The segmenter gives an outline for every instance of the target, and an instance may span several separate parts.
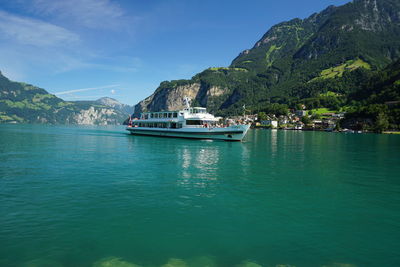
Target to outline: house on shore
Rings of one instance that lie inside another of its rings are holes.
[[[272,128],[277,128],[278,126],[278,121],[276,120],[263,120],[262,122],[261,120],[261,125],[268,126],[270,126]]]

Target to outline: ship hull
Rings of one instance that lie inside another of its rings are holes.
[[[133,127],[127,127],[127,129],[131,134],[136,135],[142,135],[162,137],[184,138],[195,139],[223,140],[226,141],[241,141],[246,134],[250,126],[248,125],[237,125],[223,128],[182,128],[178,129],[160,128]]]

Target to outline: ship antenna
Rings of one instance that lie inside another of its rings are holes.
[[[191,99],[185,96],[183,100],[184,100],[184,104],[186,105],[186,109],[187,107],[189,110],[190,106]]]

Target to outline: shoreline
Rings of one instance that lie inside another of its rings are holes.
[[[363,131],[349,130],[351,129],[345,130],[337,130],[317,129],[312,129],[308,128],[302,129],[298,129],[286,128],[288,129],[282,128],[273,128],[266,126],[252,126],[251,129],[256,129],[275,130],[295,131],[311,131],[320,132],[339,133],[353,133],[357,134],[366,133],[375,133],[377,132],[367,131]],[[400,135],[400,131],[385,131],[381,133],[376,133],[379,134],[385,134],[396,135]]]

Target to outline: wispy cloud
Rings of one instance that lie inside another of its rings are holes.
[[[102,73],[107,72],[111,75],[118,73],[123,75],[140,71],[142,60],[129,53],[120,53],[124,55],[119,57],[116,51],[125,51],[133,41],[136,27],[137,17],[125,8],[130,5],[120,6],[124,3],[113,0],[21,0],[7,1],[0,0],[0,69],[12,79],[34,83],[40,79],[47,80],[55,78],[65,79],[68,75],[73,75],[84,72],[91,74],[97,72]],[[78,91],[61,95],[65,97],[70,94],[86,95]],[[112,84],[112,80],[103,79],[104,84]],[[81,88],[89,91],[103,88]]]
[[[98,87],[86,88],[70,90],[66,91],[60,92],[55,93],[55,95],[59,96],[60,95],[64,95],[71,94],[75,93],[82,92],[90,91],[103,89],[114,88],[120,86],[119,84],[112,84],[114,85],[109,85]]]
[[[77,100],[93,100],[98,99],[106,96],[104,95],[91,95],[87,96],[65,96],[61,99],[68,100],[72,100],[70,101]]]
[[[66,29],[49,23],[34,19],[15,15],[0,10],[0,30],[2,37],[14,40],[24,45],[45,46],[69,45],[73,43],[77,43],[80,39],[78,35]]]
[[[124,13],[122,8],[117,4],[109,0],[69,0],[65,1],[45,0],[33,0],[31,3],[31,8],[35,13],[39,15],[52,17],[65,20],[73,21],[81,26],[84,26],[88,28],[111,28],[119,25],[118,21],[122,18]]]

